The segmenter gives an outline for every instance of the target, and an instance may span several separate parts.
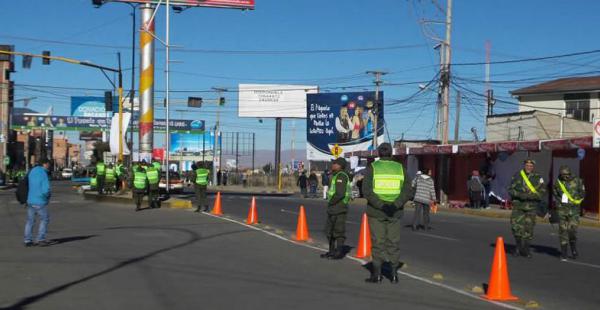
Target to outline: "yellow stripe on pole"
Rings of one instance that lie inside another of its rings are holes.
[[[142,93],[149,89],[149,88],[153,86],[154,68],[152,64],[151,64],[141,72],[140,81],[140,93]]]

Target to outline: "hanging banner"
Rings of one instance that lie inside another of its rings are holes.
[[[593,133],[593,147],[596,148],[600,148],[600,118],[594,118],[593,123],[594,132]]]
[[[121,139],[123,155],[129,155],[130,152],[127,146],[125,138],[128,126],[130,121],[131,115],[130,113],[122,113],[122,134],[123,135],[119,136],[119,115],[115,114],[112,119],[110,131],[110,150],[113,155],[119,155],[119,139]]]
[[[342,154],[352,152],[373,150],[373,128],[377,123],[377,145],[383,142],[384,129],[383,92],[379,92],[379,103],[377,107],[377,119],[375,115],[375,92],[349,92],[345,93],[324,93],[307,95],[307,159],[324,161],[334,159],[336,154]]]

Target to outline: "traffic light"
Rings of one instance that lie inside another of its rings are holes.
[[[32,60],[32,56],[28,55],[24,55],[22,61],[22,67],[25,69],[29,69],[31,68]]]
[[[188,107],[195,107],[199,108],[202,106],[203,100],[201,97],[188,97]]]
[[[98,7],[102,6],[103,2],[103,0],[92,0],[92,5],[96,8],[100,8]]]
[[[43,50],[42,55],[45,56],[43,59],[43,65],[50,65],[50,60],[51,59],[45,57],[49,57],[51,56],[50,51],[44,51]]]
[[[219,105],[221,106],[225,105],[225,97],[220,97],[219,100]]]
[[[105,106],[105,110],[106,112],[114,110],[113,109],[113,96],[112,91],[105,91],[104,98]]]

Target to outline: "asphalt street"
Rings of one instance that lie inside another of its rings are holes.
[[[379,309],[501,309],[498,305],[490,304],[475,297],[425,279],[403,276],[400,284],[369,285],[362,281],[369,273],[358,263],[350,259],[335,262],[320,259],[318,250],[289,242],[280,236],[251,228],[223,219],[179,209],[157,209],[134,212],[131,205],[86,202],[65,183],[53,183],[54,191],[50,208],[51,220],[48,237],[57,243],[48,247],[25,248],[21,242],[26,210],[16,203],[12,191],[0,191],[0,309],[223,309],[363,309],[375,307]],[[260,200],[260,211],[265,223],[272,220],[274,227],[290,227],[295,220],[294,214],[279,211],[283,209],[293,212],[298,199]],[[249,198],[224,198],[225,213],[242,214]],[[318,239],[319,202],[307,202],[313,235]]]
[[[432,217],[433,230],[412,232],[410,226],[413,214],[412,210],[406,210],[403,220],[405,227],[401,242],[402,260],[406,264],[401,271],[427,279],[433,279],[434,275],[444,277],[441,282],[456,288],[471,292],[474,287],[484,287],[488,282],[496,238],[500,236],[504,238],[507,251],[512,251],[514,244],[507,219],[495,219],[440,212]],[[514,305],[523,307],[527,304],[545,309],[597,309],[600,302],[600,297],[596,290],[600,283],[600,242],[598,229],[581,227],[579,231],[579,245],[580,259],[563,262],[559,261],[558,238],[558,226],[538,223],[535,229],[535,238],[532,244],[534,259],[519,258],[508,255],[509,272],[513,294],[522,299]],[[304,199],[296,197],[256,197],[257,201],[259,219],[264,227],[280,229],[284,235],[291,236],[295,230],[299,205],[305,205],[311,236],[320,247],[326,248],[326,240],[322,231],[325,224],[325,213],[326,201],[319,199]],[[223,212],[239,219],[244,219],[247,215],[251,196],[223,196]],[[353,203],[349,212],[347,228],[348,245],[356,246],[359,233],[361,216],[367,206]],[[401,286],[410,284],[401,282]]]

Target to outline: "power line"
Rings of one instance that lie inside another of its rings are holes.
[[[584,55],[600,53],[600,49],[593,50],[580,52],[564,54],[550,56],[538,57],[518,59],[511,60],[497,61],[490,62],[489,64],[505,64],[516,63],[536,61],[544,60],[561,58],[577,56]],[[463,63],[457,63],[451,64],[454,66],[466,66],[483,65],[488,64],[485,62],[467,62]]]

